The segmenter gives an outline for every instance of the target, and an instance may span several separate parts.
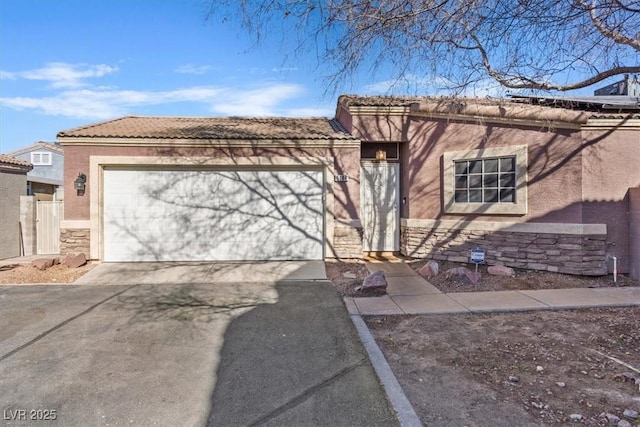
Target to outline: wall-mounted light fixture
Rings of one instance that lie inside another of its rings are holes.
[[[85,174],[79,172],[78,176],[74,182],[74,188],[79,196],[84,195],[85,190],[86,186],[86,181],[87,179]]]
[[[386,160],[386,151],[384,150],[380,150],[376,151],[376,159],[377,161],[381,161]]]

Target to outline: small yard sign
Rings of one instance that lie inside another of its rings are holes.
[[[478,248],[476,248],[471,250],[471,255],[470,257],[471,261],[475,264],[475,271],[477,274],[478,270],[478,265],[485,262],[485,250]]]
[[[471,254],[470,258],[473,263],[477,264],[484,263],[485,259],[485,250],[478,248],[476,248],[471,250]]]

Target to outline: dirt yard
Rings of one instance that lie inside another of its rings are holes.
[[[528,312],[520,313],[369,317],[365,319],[403,388],[425,425],[444,426],[502,426],[573,425],[603,426],[612,425],[640,425],[640,421],[624,415],[640,411],[640,307],[600,309]],[[484,266],[479,267],[483,278],[477,286],[461,278],[445,278],[442,272],[462,264],[440,263],[440,276],[429,280],[443,292],[478,291],[517,289],[552,289],[574,287],[635,286],[640,284],[622,275],[615,285],[611,276],[597,277],[579,277],[553,273],[516,270],[516,277],[489,276]],[[369,272],[362,262],[327,262],[327,274],[342,295],[361,296],[354,289]],[[416,271],[427,261],[411,263]]]
[[[81,267],[74,269],[61,264],[55,265],[45,270],[40,270],[28,264],[26,265],[13,264],[0,266],[0,284],[32,284],[36,283],[40,284],[47,283],[55,284],[66,283],[72,283],[92,269],[95,266],[90,263]]]
[[[612,425],[607,417],[625,419],[625,410],[640,412],[640,308],[551,311],[503,314],[371,317],[366,321],[406,393],[425,425],[451,426],[474,425],[478,426],[547,425],[577,425],[600,426]],[[632,425],[640,425],[640,420],[626,419]]]

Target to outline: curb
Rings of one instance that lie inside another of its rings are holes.
[[[399,422],[402,427],[421,427],[423,425],[410,402],[406,396],[383,354],[361,316],[357,314],[350,314],[351,319],[366,350],[370,360],[396,414]]]

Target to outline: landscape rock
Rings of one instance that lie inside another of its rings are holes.
[[[86,264],[88,262],[84,253],[79,253],[77,254],[68,254],[64,259],[63,264],[70,268],[78,268]]]
[[[49,268],[58,263],[58,259],[56,258],[39,258],[41,259],[36,259],[32,261],[32,265],[40,270],[45,270]]]
[[[561,388],[562,388],[566,387],[566,383],[564,382],[556,382],[556,385]]]
[[[437,276],[439,273],[439,265],[436,261],[432,260],[431,260],[426,264],[419,270],[419,274],[423,277],[425,278],[429,278]]]
[[[449,278],[456,277],[466,277],[471,283],[476,285],[480,283],[481,278],[481,274],[472,271],[465,267],[456,267],[450,269],[445,272],[445,277]]]
[[[572,421],[581,421],[583,418],[584,417],[580,414],[576,414],[574,413],[569,416]]]
[[[515,276],[515,272],[512,268],[501,265],[488,266],[487,271],[490,275],[503,276],[508,276],[513,277]]]
[[[508,378],[510,382],[515,382],[513,383],[519,382],[520,378],[514,375],[510,375]]]
[[[343,272],[343,277],[347,279],[356,279],[357,277],[355,273],[349,272],[345,272],[344,274]]]
[[[383,270],[379,270],[374,272],[368,276],[364,279],[363,284],[355,289],[357,291],[376,293],[385,292],[388,285]]]
[[[609,413],[603,413],[599,416],[602,418],[606,418],[608,421],[609,425],[617,425],[620,420],[620,419],[617,415]]]
[[[617,423],[617,427],[633,427],[632,424],[627,421],[623,419],[622,419]]]
[[[625,409],[623,413],[623,416],[636,420],[639,416],[639,412],[631,409]]]

